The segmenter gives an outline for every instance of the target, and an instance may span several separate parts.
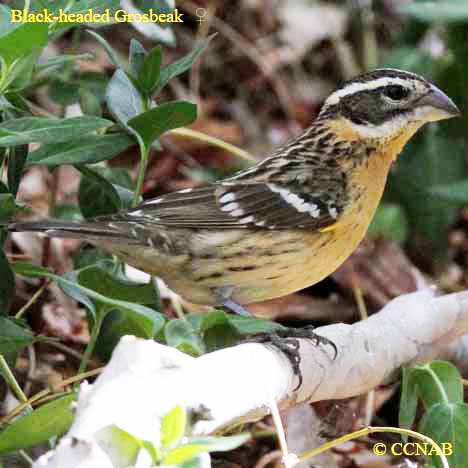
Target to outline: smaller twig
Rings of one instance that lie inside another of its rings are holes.
[[[61,167],[58,165],[52,173],[51,177],[51,181],[49,189],[49,202],[48,211],[50,217],[53,213],[57,203],[57,199],[60,177],[60,173]],[[48,267],[50,263],[51,249],[51,238],[47,235],[43,240],[43,249],[42,253],[41,266]],[[60,114],[62,118],[65,112],[65,111],[62,105]],[[47,279],[41,279],[42,284],[46,284]]]
[[[377,67],[378,63],[378,50],[375,29],[375,14],[373,10],[372,0],[369,0],[360,10],[361,21],[362,25],[363,60],[364,66],[366,70],[371,70]]]
[[[36,403],[38,406],[59,398],[63,396],[69,395],[73,392],[69,391],[60,391],[62,392],[57,392],[53,394],[45,396],[37,401]]]
[[[182,303],[179,297],[175,295],[171,297],[171,303],[175,311],[177,318],[186,320],[186,318],[183,307]]]
[[[220,148],[236,156],[251,163],[255,162],[255,159],[250,153],[222,140],[188,128],[183,127],[174,129],[166,133],[173,135],[190,138],[207,143]]]
[[[357,75],[359,75],[362,70],[361,69],[357,62],[352,49],[349,44],[342,38],[332,39],[335,49],[338,63],[341,69],[342,74],[345,80],[349,79]]]
[[[198,29],[197,37],[197,41],[200,41],[206,38],[209,32],[211,26],[212,20],[215,14],[216,10],[216,5],[214,1],[210,1],[207,6],[206,13],[204,17],[204,21],[200,21],[200,25]],[[190,70],[189,82],[191,94],[195,97],[198,102],[199,98],[200,78],[201,61],[196,61]]]
[[[32,114],[34,114],[49,118],[57,119],[58,118],[55,114],[51,113],[45,109],[44,109],[33,102],[29,100],[26,99],[25,101],[27,104]]]
[[[362,289],[359,283],[359,279],[351,264],[350,269],[350,280],[355,301],[360,315],[360,320],[364,320],[368,318],[368,313],[367,308],[365,303]]]
[[[20,319],[24,314],[37,300],[43,292],[50,282],[50,280],[46,279],[40,288],[35,292],[27,303],[16,313],[15,317],[16,319]]]
[[[18,452],[21,457],[28,465],[29,466],[33,466],[34,462],[32,458],[23,450],[19,450]]]
[[[146,148],[143,143],[139,142],[140,148],[140,162],[138,172],[137,181],[134,193],[133,201],[132,202],[132,206],[137,206],[143,191],[143,187],[150,150],[150,148]]]
[[[96,314],[95,322],[91,332],[90,339],[84,353],[79,367],[78,374],[81,374],[85,372],[92,355],[94,351],[95,345],[104,319],[106,314],[102,312]]]
[[[271,463],[277,460],[280,460],[282,456],[282,452],[279,450],[276,450],[269,452],[263,456],[258,460],[254,466],[254,468],[264,468],[270,464]]]
[[[376,394],[374,389],[368,392],[365,398],[365,414],[364,423],[365,425],[369,425],[371,424],[374,417],[375,400]]]
[[[48,345],[66,353],[73,357],[74,357],[80,361],[83,359],[83,354],[55,340],[50,339],[52,340],[47,340]]]
[[[33,345],[29,345],[27,348],[29,361],[27,380],[24,386],[24,395],[29,396],[31,390],[32,384],[36,370],[36,365],[37,363],[35,350]]]
[[[360,315],[361,320],[364,320],[368,318],[368,313],[364,298],[363,292],[360,286],[359,282],[359,278],[354,269],[351,263],[350,265],[350,280],[352,287],[353,293]],[[375,390],[373,389],[366,394],[365,399],[365,416],[364,423],[367,427],[371,424],[373,417],[374,413],[375,395]]]
[[[28,261],[26,260],[31,260],[31,256],[26,254],[20,254],[10,253],[5,254],[7,255],[8,259],[15,261],[18,260],[23,260]]]
[[[273,421],[277,432],[277,436],[281,451],[282,455],[282,459],[284,464],[286,468],[291,468],[295,463],[297,457],[289,453],[284,429],[278,407],[275,401],[272,400],[270,404],[270,409]]]
[[[243,54],[249,58],[261,71],[270,83],[277,96],[279,102],[285,113],[291,121],[296,121],[295,112],[292,104],[293,100],[289,92],[288,88],[282,80],[278,70],[273,70],[265,58],[265,55],[254,45],[244,38],[245,37],[223,20],[213,15],[212,20],[212,25],[225,37]],[[181,6],[195,17],[198,6],[190,0],[185,0]]]
[[[27,409],[33,410],[29,403],[28,405],[28,400],[22,389],[18,383],[14,375],[5,359],[3,355],[0,354],[0,373],[6,381],[9,387],[18,400],[24,405],[24,409],[29,408]]]
[[[332,441],[326,443],[317,448],[313,449],[302,454],[299,458],[299,462],[303,462],[317,455],[333,448],[345,442],[373,433],[385,433],[387,432],[410,436],[428,443],[432,445],[436,450],[444,468],[449,468],[447,460],[443,452],[437,443],[429,437],[412,430],[393,427],[377,427],[369,426],[362,429],[346,435]]]
[[[0,426],[5,424],[11,420],[27,408],[32,408],[32,404],[37,402],[50,394],[55,392],[59,389],[93,376],[99,374],[103,370],[102,366],[101,368],[96,369],[82,373],[83,374],[78,374],[68,379],[66,379],[54,386],[43,390],[37,393],[22,403],[17,406],[11,411],[7,415],[0,419]],[[0,363],[3,356],[0,355]]]

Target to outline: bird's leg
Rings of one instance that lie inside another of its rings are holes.
[[[252,317],[252,314],[251,314],[243,307],[239,304],[230,299],[224,299],[222,303],[223,306],[229,310],[241,316]]]
[[[333,359],[335,359],[338,353],[336,345],[329,339],[316,334],[313,326],[307,326],[302,328],[285,328],[277,330],[272,333],[264,333],[256,335],[244,341],[257,343],[268,344],[273,346],[285,354],[292,367],[294,375],[298,377],[298,384],[294,390],[295,391],[302,385],[303,377],[300,368],[301,357],[299,351],[300,345],[298,339],[310,339],[317,345],[328,345],[332,347],[334,351],[334,355]]]
[[[302,385],[303,377],[300,368],[300,364],[301,360],[299,350],[300,345],[298,339],[310,339],[317,345],[328,345],[332,347],[334,351],[334,360],[337,355],[337,347],[332,341],[315,333],[313,326],[307,326],[302,328],[290,328],[292,327],[278,329],[271,333],[260,333],[240,342],[243,343],[258,343],[271,345],[282,352],[288,359],[292,367],[294,375],[298,377],[298,384],[294,390],[296,390]],[[232,292],[232,288],[223,287],[216,291],[222,305],[229,310],[241,316],[252,317],[252,315],[239,304],[232,300],[230,296]]]
[[[231,299],[231,296],[233,292],[233,287],[229,286],[224,286],[219,288],[214,291],[215,296],[223,307],[236,314],[241,316],[252,317],[252,315],[241,305]]]

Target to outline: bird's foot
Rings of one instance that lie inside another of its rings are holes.
[[[310,339],[317,345],[328,345],[332,347],[334,351],[334,358],[335,360],[338,352],[336,345],[329,339],[316,334],[313,326],[307,326],[302,328],[286,328],[277,330],[272,333],[261,333],[243,341],[243,343],[252,343],[270,344],[285,354],[292,367],[294,375],[298,377],[298,384],[293,391],[296,391],[302,385],[303,377],[300,368],[301,357],[299,351],[300,345],[298,339]]]
[[[224,299],[222,304],[225,308],[234,313],[241,316],[252,317],[252,313],[251,315],[244,307],[230,299]]]

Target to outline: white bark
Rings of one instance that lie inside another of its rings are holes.
[[[151,341],[128,337],[122,338],[106,368],[93,385],[82,385],[74,424],[57,452],[35,463],[35,467],[57,467],[56,456],[66,450],[69,468],[78,467],[80,444],[73,445],[66,442],[72,438],[91,445],[99,456],[107,454],[112,467],[125,467],[128,463],[127,456],[112,436],[111,425],[115,425],[141,439],[158,441],[158,428],[161,417],[177,404],[196,411],[204,407],[210,411],[211,419],[196,423],[195,432],[204,435],[229,424],[260,418],[268,413],[272,403],[276,401],[283,409],[304,401],[346,398],[364,393],[389,379],[401,366],[432,359],[446,350],[448,344],[468,332],[468,291],[435,298],[434,289],[426,290],[402,296],[392,301],[382,310],[368,319],[351,325],[339,324],[318,328],[317,333],[331,339],[338,347],[338,357],[333,361],[333,350],[328,346],[316,346],[308,340],[300,340],[301,368],[304,380],[302,386],[296,391],[297,380],[286,357],[270,346],[253,343],[242,344],[195,358],[186,355],[174,349]],[[151,466],[146,461],[139,466]]]

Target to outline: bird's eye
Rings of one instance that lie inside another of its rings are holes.
[[[384,92],[384,95],[391,99],[395,101],[398,101],[403,99],[408,96],[409,92],[410,91],[406,88],[400,85],[390,85],[385,88],[383,92]]]

